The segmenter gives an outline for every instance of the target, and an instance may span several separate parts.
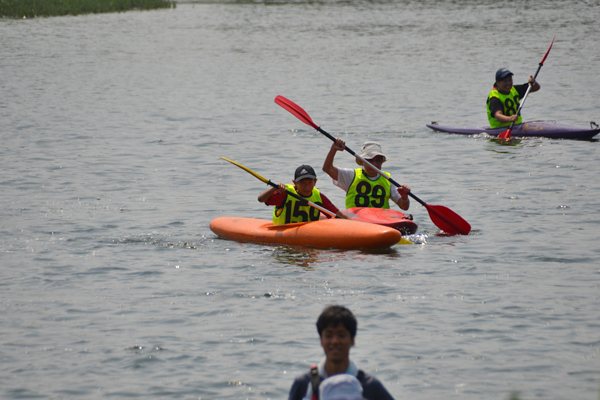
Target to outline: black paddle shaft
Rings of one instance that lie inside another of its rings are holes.
[[[527,97],[531,90],[533,85],[530,82],[527,90],[522,100],[523,101],[520,101],[518,109],[516,114],[519,115],[520,115],[521,110],[524,103]],[[543,64],[544,63],[540,63],[536,72],[534,76],[534,82],[539,73]],[[512,124],[511,125],[511,129],[514,122],[514,120]]]
[[[305,206],[309,205],[309,201],[304,198],[288,190],[286,190],[286,193],[295,198],[299,200],[300,200],[302,205]],[[279,189],[279,188],[278,184],[273,183],[270,179],[267,183],[269,185],[275,188]]]

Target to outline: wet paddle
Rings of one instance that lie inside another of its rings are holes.
[[[238,163],[224,157],[220,157],[223,159],[231,163],[248,172],[260,180],[275,188],[279,188],[279,186],[271,181],[263,177],[255,172],[244,166]],[[309,201],[294,193],[290,191],[286,190],[286,193],[299,200],[305,202],[309,205],[334,218],[336,217],[336,214],[314,203]]]
[[[427,204],[409,191],[409,195],[426,208],[433,223],[444,232],[453,235],[457,234],[466,235],[470,232],[471,228],[469,223],[453,211],[446,207],[438,205],[431,205]],[[275,98],[276,103],[287,110],[309,126],[311,126],[330,139],[335,142],[335,138],[315,124],[307,113],[299,106],[290,100],[280,95]],[[366,160],[346,146],[345,150],[366,164],[372,167],[379,174],[390,181],[393,184],[398,187],[401,186],[396,181],[386,175]]]
[[[511,139],[512,135],[511,136],[511,131],[516,121],[512,121],[507,131],[502,132],[498,135],[498,139],[507,139],[505,140]],[[539,72],[552,47],[555,37],[554,37],[549,48],[539,64],[538,68],[534,76],[534,82]],[[519,115],[524,103],[533,85],[530,83],[524,96],[520,103],[516,113],[517,117]]]

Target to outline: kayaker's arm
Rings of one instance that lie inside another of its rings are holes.
[[[400,208],[405,211],[409,209],[410,205],[410,201],[407,197],[406,199],[400,198],[399,202],[397,203]]]
[[[530,76],[528,83],[532,85],[530,93],[531,92],[535,92],[539,90],[540,90],[541,86],[535,79],[533,76]]]
[[[332,145],[323,165],[322,170],[328,174],[331,178],[337,181],[338,177],[338,168],[333,165],[333,163],[335,156],[338,151],[343,151],[345,148],[345,142],[338,137]]]
[[[502,113],[502,111],[498,111],[494,114],[494,118],[500,122],[501,123],[507,123],[516,122],[518,119],[519,115],[515,114],[511,116],[507,116]]]
[[[277,188],[273,187],[269,188],[258,196],[258,201],[264,203],[276,192],[285,193],[286,189],[285,185],[281,183],[279,183]]]
[[[325,194],[321,193],[321,200],[322,202],[321,206],[325,209],[331,212],[331,214],[327,214],[327,218],[328,218],[332,217],[335,212],[335,218],[347,219],[351,219],[349,215],[339,210],[330,200]]]
[[[409,192],[410,194],[410,189],[411,188],[406,185],[401,185],[401,186],[397,188],[398,193],[400,197],[396,204],[403,210],[408,210],[410,206],[410,201],[408,197]]]

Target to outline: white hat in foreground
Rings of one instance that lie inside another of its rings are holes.
[[[322,400],[363,400],[362,391],[363,393],[363,388],[357,378],[348,374],[339,374],[331,377],[327,378],[320,384],[319,389],[320,394],[319,399]]]

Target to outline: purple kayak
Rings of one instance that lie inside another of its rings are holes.
[[[515,124],[511,132],[512,136],[517,137],[543,137],[555,139],[570,139],[587,140],[591,139],[600,132],[600,127],[594,122],[590,122],[590,128],[584,128],[572,125],[559,123],[552,121],[532,121],[519,124]],[[508,127],[495,128],[471,126],[445,125],[441,125],[436,122],[431,123],[426,126],[436,131],[456,134],[471,135],[486,133],[492,136],[497,136],[508,129]]]

